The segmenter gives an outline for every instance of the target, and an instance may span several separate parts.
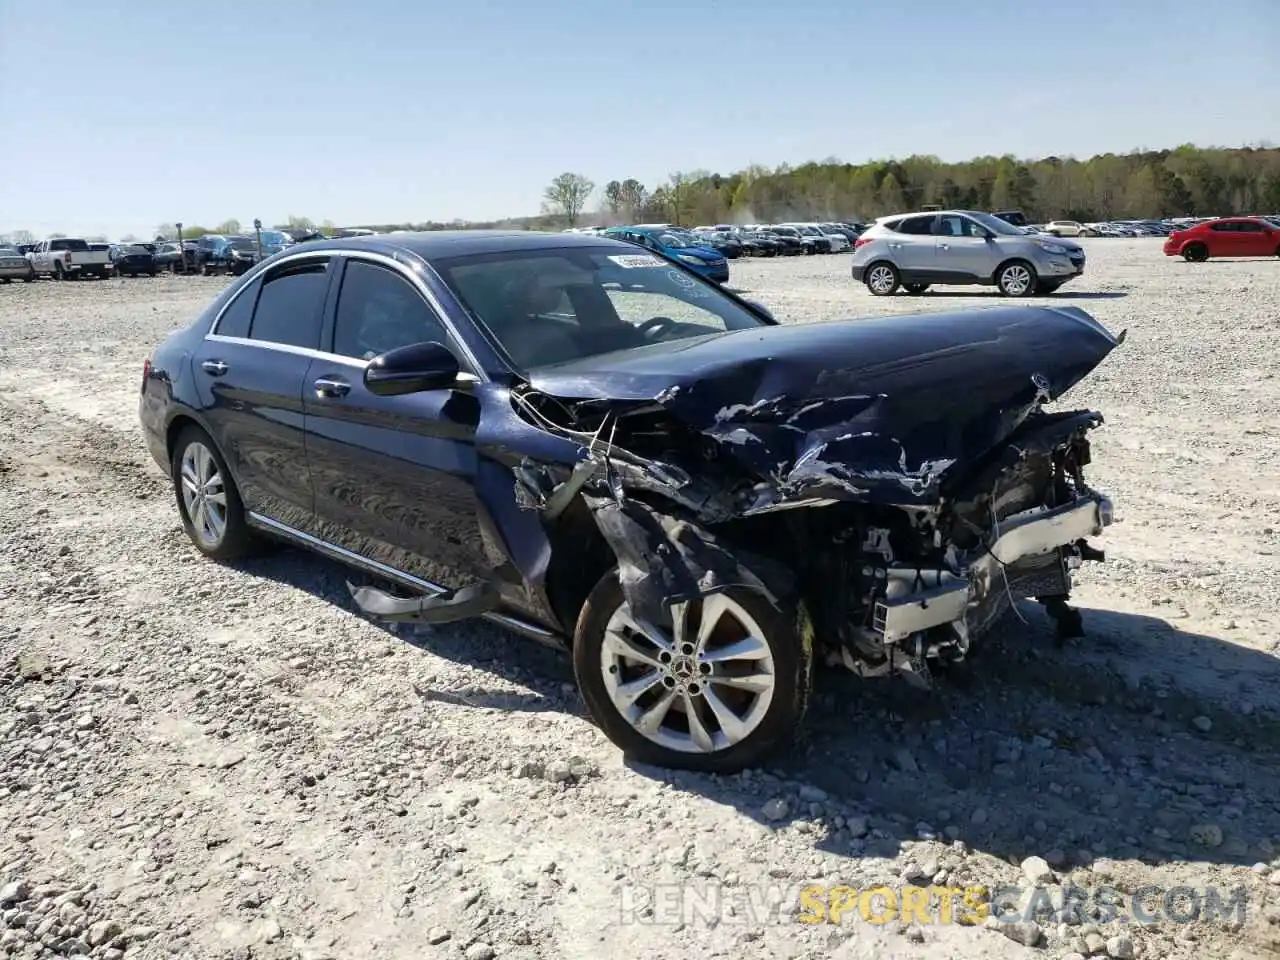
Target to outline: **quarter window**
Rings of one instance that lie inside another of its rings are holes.
[[[217,336],[248,338],[255,304],[261,284],[255,279],[238,293],[224,310],[218,322],[215,332]]]
[[[249,335],[254,340],[318,350],[324,300],[328,281],[327,262],[322,260],[289,265],[266,280],[258,296]]]
[[[367,360],[393,349],[412,344],[433,341],[448,345],[450,341],[448,330],[416,289],[407,281],[388,268],[355,259],[347,262],[338,299],[333,352],[339,355]]]

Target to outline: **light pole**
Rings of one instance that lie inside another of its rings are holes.
[[[178,259],[175,265],[175,272],[178,272],[176,268],[176,264],[181,264],[181,272],[186,274],[185,249],[183,243],[182,230],[183,226],[182,222],[176,222],[178,253]]]
[[[261,240],[261,221],[259,218],[255,218],[253,224],[255,231],[257,250],[257,257],[260,262],[263,258]]]

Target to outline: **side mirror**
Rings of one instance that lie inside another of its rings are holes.
[[[392,349],[371,360],[364,373],[364,384],[370,392],[379,396],[396,396],[425,391],[449,388],[455,384],[460,372],[458,360],[449,348],[438,342],[423,342]]]
[[[771,321],[776,319],[770,310],[764,305],[757,301],[748,299],[744,301],[753,309],[766,317]]]

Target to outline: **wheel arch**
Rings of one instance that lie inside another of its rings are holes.
[[[601,533],[587,504],[579,494],[570,504],[548,532],[551,549],[544,581],[546,597],[570,644],[575,635],[577,622],[586,600],[603,575],[617,564],[617,560]]]
[[[1002,260],[995,268],[992,272],[989,279],[993,283],[997,283],[1000,273],[1007,267],[1015,263],[1021,263],[1027,266],[1031,271],[1034,278],[1038,279],[1040,274],[1035,265],[1028,257],[1020,255],[1012,255]]]

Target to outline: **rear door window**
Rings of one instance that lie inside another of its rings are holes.
[[[898,229],[898,232],[910,235],[928,235],[931,233],[935,217],[931,216],[922,216],[918,217],[909,217],[902,221]]]
[[[329,259],[325,258],[285,266],[266,279],[259,293],[248,336],[254,340],[315,350],[319,349],[323,307],[329,279]]]

